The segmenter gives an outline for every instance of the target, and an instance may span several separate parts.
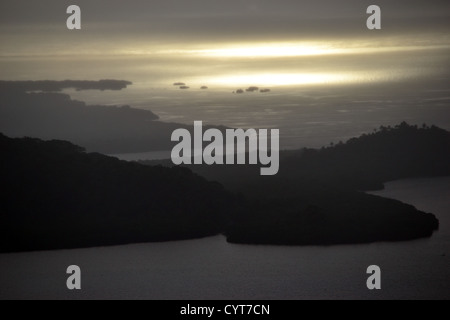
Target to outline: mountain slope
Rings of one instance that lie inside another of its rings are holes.
[[[3,186],[0,204],[0,232],[1,236],[0,251],[66,248],[149,241],[159,241],[203,237],[219,233],[222,229],[222,218],[225,214],[225,210],[233,203],[232,198],[220,185],[206,181],[185,168],[150,167],[125,162],[98,154],[86,154],[83,149],[67,142],[59,141],[46,142],[35,139],[12,139],[0,135],[0,147],[2,154],[0,161],[0,174]]]

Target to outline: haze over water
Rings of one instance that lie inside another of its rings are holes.
[[[104,60],[87,58],[79,63],[105,78],[122,78],[133,81],[133,85],[124,90],[99,92],[66,90],[73,98],[92,104],[125,105],[154,111],[163,121],[191,124],[195,121],[201,120],[207,124],[244,128],[280,128],[282,148],[318,147],[366,133],[380,126],[396,125],[403,121],[413,124],[434,124],[450,130],[450,119],[448,105],[450,101],[450,75],[449,70],[450,43],[446,35],[430,41],[424,34],[422,38],[413,37],[392,40],[395,44],[388,47],[377,37],[360,43],[359,47],[350,40],[341,43],[330,40],[322,40],[316,44],[274,42],[269,44],[257,42],[230,45],[206,44],[200,49],[173,50],[132,53]],[[268,93],[259,92],[239,94],[231,93],[239,89],[245,89],[251,86],[270,89]],[[181,90],[172,84],[180,81],[190,86],[190,90]],[[96,79],[82,68],[72,74],[84,73],[85,78]],[[49,77],[45,72],[39,77],[39,69],[35,75],[36,79]],[[208,90],[201,90],[200,86],[208,86]],[[65,79],[63,72],[57,79]],[[74,78],[84,78],[80,74]],[[47,62],[41,61],[42,67]],[[59,61],[62,67],[65,62]]]

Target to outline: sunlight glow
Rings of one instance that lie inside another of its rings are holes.
[[[378,46],[374,43],[356,42],[351,46],[341,44],[336,42],[322,43],[312,43],[307,42],[303,43],[281,43],[271,43],[265,44],[257,43],[237,44],[205,49],[185,49],[163,50],[158,52],[159,54],[178,55],[196,56],[212,58],[273,58],[294,57],[309,56],[332,55],[367,54],[414,51],[436,49],[448,48],[448,46],[440,46],[432,45],[426,46],[404,45]]]
[[[216,57],[284,57],[307,56],[316,55],[335,54],[342,53],[342,49],[335,48],[323,45],[310,45],[304,44],[300,45],[288,44],[274,44],[270,45],[259,45],[223,48],[193,51],[192,53],[196,53],[203,56]]]

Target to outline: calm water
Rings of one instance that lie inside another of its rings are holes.
[[[433,124],[450,131],[449,101],[450,102],[449,76],[444,83],[434,83],[419,86],[415,83],[386,83],[368,86],[361,85],[357,87],[345,86],[337,86],[274,87],[270,93],[264,94],[258,93],[238,95],[230,93],[235,88],[211,88],[207,90],[194,89],[183,91],[169,86],[154,88],[147,84],[137,83],[122,91],[109,91],[99,92],[66,90],[75,99],[83,101],[89,104],[130,105],[136,108],[150,110],[159,116],[162,121],[180,123],[192,125],[194,121],[200,120],[209,125],[223,125],[234,128],[274,128],[280,130],[280,144],[282,149],[294,149],[306,147],[317,148],[372,132],[376,128],[389,125],[394,126],[399,124],[403,121],[420,126],[424,123]],[[130,155],[132,159],[149,159],[144,155]],[[162,156],[157,154],[149,157],[153,158]]]
[[[0,255],[0,298],[53,298],[70,299],[93,298],[174,299],[304,299],[315,298],[412,299],[425,298],[429,299],[450,298],[450,199],[448,195],[450,184],[450,177],[445,178],[410,180],[388,183],[386,190],[377,194],[402,200],[426,211],[434,212],[441,220],[441,228],[432,238],[410,242],[322,247],[313,246],[303,247],[250,246],[227,244],[222,236],[190,241],[99,248]],[[78,264],[82,270],[82,291],[69,293],[65,286],[67,265]],[[366,289],[366,268],[374,263],[382,268],[382,291],[371,292]]]

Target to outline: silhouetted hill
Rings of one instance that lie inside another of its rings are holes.
[[[397,179],[426,176],[450,175],[450,133],[434,126],[420,128],[404,123],[394,128],[383,128],[379,131],[350,140],[346,143],[318,150],[308,149],[281,152],[280,171],[276,176],[260,176],[259,167],[246,165],[240,166],[187,166],[192,170],[212,181],[218,181],[231,191],[238,192],[247,200],[248,207],[241,214],[233,216],[233,224],[226,229],[228,240],[233,242],[287,244],[326,244],[368,242],[383,240],[404,240],[428,236],[439,226],[434,216],[424,214],[407,205],[394,201],[368,195],[357,190],[381,189],[384,182]],[[145,162],[149,164],[171,165],[170,160]]]
[[[81,148],[65,141],[52,141],[46,142],[36,139],[10,139],[0,134],[0,174],[2,185],[0,208],[0,251],[15,251],[83,247],[151,241],[161,241],[202,237],[217,234],[223,230],[223,223],[227,208],[233,205],[233,198],[217,183],[208,182],[185,168],[149,167],[134,163],[130,163],[98,154],[87,154]]]
[[[55,139],[66,140],[85,147],[88,151],[108,154],[131,153],[153,151],[170,150],[176,144],[171,142],[171,133],[178,128],[184,128],[193,132],[193,126],[158,121],[159,117],[150,111],[123,106],[88,105],[80,101],[72,100],[69,95],[56,92],[66,88],[75,88],[79,90],[95,89],[100,90],[120,90],[132,82],[113,80],[89,81],[68,81],[0,81],[0,132],[12,137],[21,137],[28,136],[48,140]],[[224,130],[223,126],[218,128]]]
[[[301,196],[272,197],[268,195],[268,199],[256,198],[249,202],[249,207],[240,214],[233,217],[232,224],[227,227],[225,233],[229,242],[252,244],[304,245],[326,245],[360,243],[367,243],[379,241],[402,241],[432,236],[433,231],[438,229],[439,223],[433,214],[421,212],[411,206],[398,201],[370,195],[359,192],[343,191],[336,189],[309,185],[309,188],[298,186]]]
[[[383,188],[383,182],[407,178],[430,176],[439,176],[450,175],[450,132],[433,126],[429,127],[425,125],[421,128],[403,123],[393,128],[389,127],[382,127],[374,133],[351,139],[347,142],[319,150],[306,149],[299,155],[286,156],[283,162],[284,169],[289,171],[289,175],[299,178],[312,175],[319,181],[351,189],[369,190]]]
[[[285,196],[290,193],[295,193],[296,188],[288,188],[289,185],[308,184],[332,186],[342,190],[371,190],[382,189],[384,182],[407,178],[450,175],[450,132],[434,126],[429,127],[425,125],[423,127],[411,126],[405,122],[395,127],[382,127],[374,133],[366,134],[343,143],[319,149],[305,149],[280,152],[280,170],[276,176],[268,177],[260,177],[259,166],[240,165],[242,166],[198,165],[187,166],[193,171],[211,180],[219,181],[231,190],[248,194],[253,193],[257,190],[264,194],[268,188],[273,192]],[[173,166],[171,160],[159,160],[155,161],[143,161],[142,163],[151,165],[160,164],[166,166]],[[282,186],[280,193],[274,186],[278,184]]]

